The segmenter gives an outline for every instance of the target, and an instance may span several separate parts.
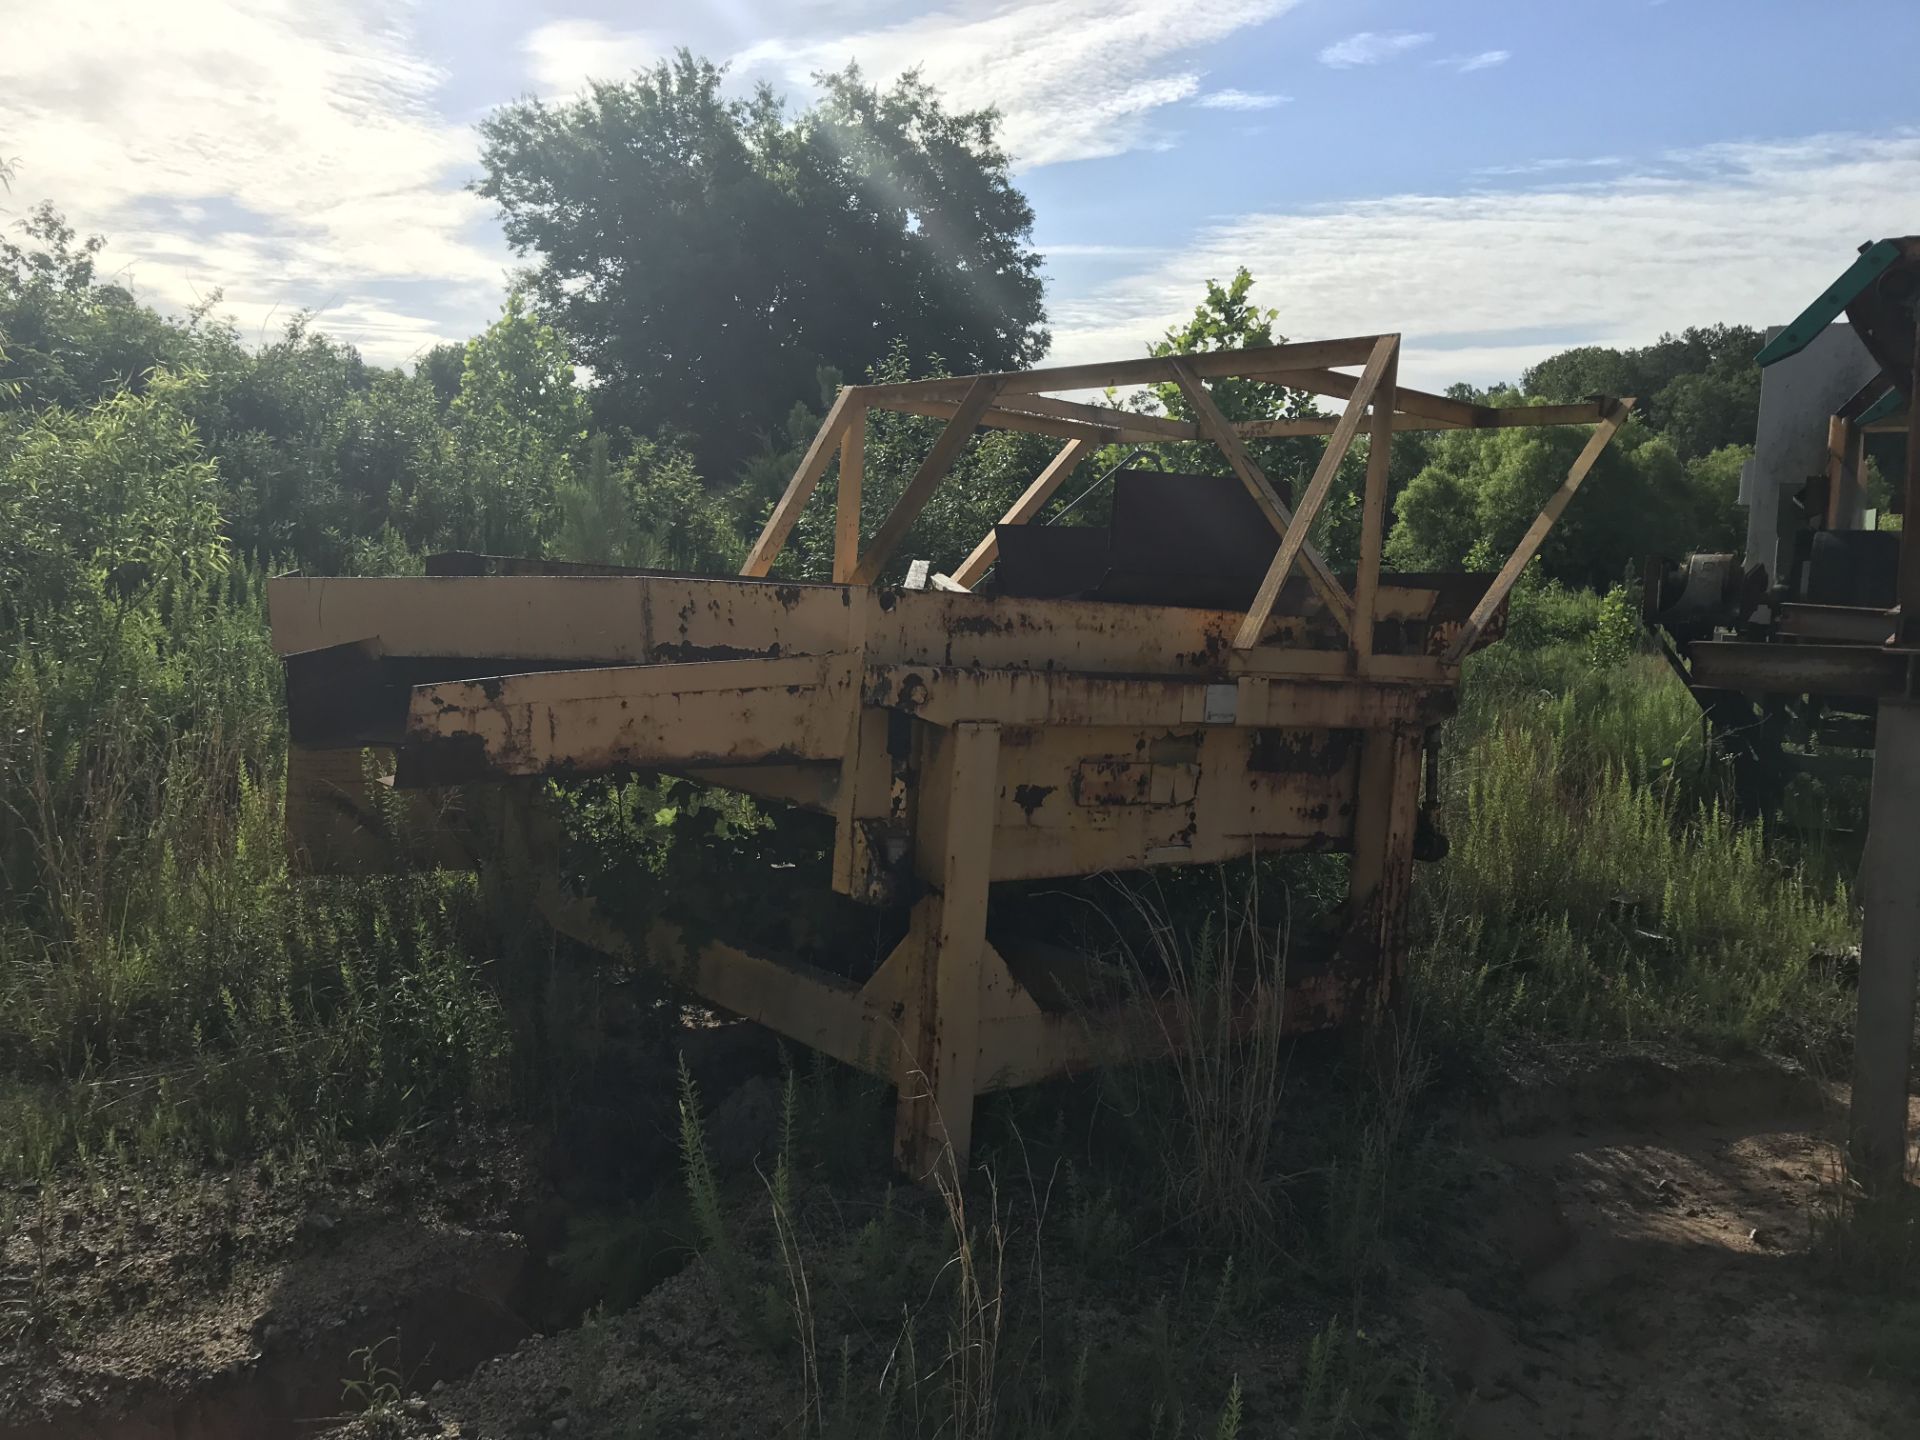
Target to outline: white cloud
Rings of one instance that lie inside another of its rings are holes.
[[[1247,215],[1210,227],[1166,260],[1053,306],[1054,364],[1139,354],[1145,342],[1187,316],[1208,277],[1224,279],[1243,263],[1256,275],[1258,302],[1279,308],[1278,330],[1298,339],[1399,331],[1407,338],[1406,380],[1425,387],[1516,378],[1525,366],[1573,343],[1640,344],[1685,325],[1722,321],[1764,324],[1789,320],[1847,263],[1859,241],[1912,229],[1908,197],[1920,190],[1920,131],[1708,147],[1665,157],[1659,167],[1597,181],[1450,195],[1404,194],[1343,205]]]
[[[360,0],[99,0],[88,7],[12,6],[0,52],[0,137],[18,163],[13,202],[52,199],[78,228],[108,233],[109,258],[149,301],[175,307],[222,286],[230,309],[243,320],[332,303],[328,326],[382,361],[402,360],[439,331],[370,297],[407,282],[431,282],[437,307],[462,307],[479,316],[497,300],[507,255],[498,241],[478,237],[491,207],[459,186],[475,165],[473,137],[436,114],[431,104],[445,77],[414,54],[389,5]]]
[[[802,88],[811,74],[857,61],[870,76],[883,81],[915,66],[955,106],[997,106],[1005,117],[1004,142],[1022,167],[1116,155],[1157,144],[1148,122],[1154,111],[1198,96],[1202,77],[1180,57],[1292,9],[1299,0],[1192,0],[1176,7],[1161,0],[951,0],[947,7],[906,21],[820,39],[763,39],[734,57],[739,69],[772,71],[790,88]]]
[[[1473,173],[1484,176],[1522,176],[1568,170],[1623,167],[1628,161],[1618,155],[1580,158],[1545,158],[1528,161],[1478,167]]]
[[[1162,247],[1142,245],[1073,242],[1051,243],[1040,241],[1034,246],[1046,257],[1085,257],[1102,258],[1109,257],[1158,255],[1166,253]]]
[[[1464,74],[1497,67],[1506,63],[1511,57],[1511,52],[1504,50],[1490,50],[1468,55],[1448,56],[1434,63]]]
[[[1435,36],[1429,33],[1395,32],[1358,32],[1323,49],[1318,58],[1322,64],[1332,68],[1347,68],[1379,64],[1397,57],[1431,42]]]
[[[1192,103],[1204,108],[1247,112],[1271,109],[1292,102],[1292,96],[1273,93],[1249,92],[1232,88],[1227,88],[1201,95]]]
[[[583,89],[586,79],[621,79],[633,71],[647,69],[671,54],[677,43],[647,31],[617,31],[597,20],[560,20],[540,26],[528,35],[522,46],[532,76],[541,94],[571,94]]]

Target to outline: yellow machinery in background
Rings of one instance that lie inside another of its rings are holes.
[[[481,557],[443,557],[426,578],[279,578],[269,590],[274,645],[286,658],[292,749],[288,800],[294,837],[317,866],[377,862],[379,802],[366,792],[363,751],[376,750],[395,790],[424,792],[448,820],[410,863],[467,864],[486,847],[462,841],[457,791],[475,784],[667,771],[832,817],[831,888],[860,902],[907,908],[904,936],[872,974],[858,978],[660,925],[628,934],[553,878],[540,903],[559,929],[609,950],[672,965],[704,1000],[895,1083],[897,1157],[916,1178],[967,1158],[976,1095],[1179,1043],[1177,1027],[1153,1022],[1151,997],[1087,1006],[1072,974],[1081,958],[997,931],[995,883],[1225,860],[1254,853],[1327,848],[1352,854],[1342,940],[1329,955],[1290,965],[1278,1024],[1293,1032],[1382,1015],[1393,1005],[1405,959],[1405,908],[1423,815],[1423,752],[1430,729],[1453,709],[1462,656],[1497,635],[1509,591],[1631,406],[1629,400],[1498,410],[1398,386],[1398,335],[842,389],[738,578],[705,578]],[[1380,569],[1393,429],[1590,423],[1592,441],[1497,576],[1394,576]],[[924,588],[876,584],[961,448],[982,425],[1058,436],[1064,447],[972,555]],[[1101,444],[1211,441],[1233,476],[1136,476],[1108,527],[1026,526],[1078,464]],[[895,507],[863,543],[860,499],[866,414],[879,407],[948,421]],[[1337,577],[1306,538],[1360,429],[1370,432],[1357,573]],[[801,509],[836,456],[839,466],[832,584],[767,579]],[[1270,382],[1345,400],[1340,417],[1227,422],[1205,384],[1225,377]],[[1248,455],[1247,439],[1327,434],[1312,480],[1292,506]],[[1194,422],[1054,398],[1069,391],[1177,383],[1191,403]],[[517,845],[540,850],[523,806]]]

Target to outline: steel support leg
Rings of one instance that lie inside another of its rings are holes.
[[[1891,1188],[1904,1178],[1908,1143],[1908,1095],[1916,988],[1916,963],[1920,961],[1920,701],[1881,701],[1878,712],[1869,827],[1861,880],[1864,911],[1850,1128],[1850,1151],[1854,1177],[1871,1189]]]
[[[1360,752],[1348,904],[1349,926],[1344,948],[1347,973],[1363,980],[1357,997],[1360,1016],[1373,1031],[1396,1026],[1405,1001],[1407,946],[1406,911],[1409,898],[1422,773],[1423,732],[1413,725],[1366,731]]]
[[[987,902],[994,814],[998,793],[999,726],[965,722],[929,734],[921,767],[916,825],[916,866],[929,892],[914,906],[905,957],[909,962],[896,1083],[899,1091],[895,1140],[896,1159],[911,1177],[925,1181],[942,1171],[951,1177],[964,1173],[970,1149],[973,1101],[977,1090]]]

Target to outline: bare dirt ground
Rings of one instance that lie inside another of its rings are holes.
[[[217,1175],[130,1178],[104,1171],[10,1194],[0,1235],[0,1437],[46,1437],[273,1436],[314,1434],[317,1418],[342,1415],[342,1378],[357,1371],[352,1352],[398,1335],[403,1369],[423,1385],[442,1375],[459,1375],[529,1333],[514,1309],[528,1267],[528,1200],[536,1188],[516,1136],[486,1133],[451,1147],[389,1146],[341,1161],[278,1170],[262,1165]]]
[[[1482,1242],[1494,1260],[1469,1296],[1456,1287],[1435,1301],[1430,1335],[1452,1335],[1447,1366],[1461,1394],[1457,1432],[1475,1440],[1516,1440],[1520,1437],[1815,1437],[1848,1440],[1915,1434],[1913,1372],[1886,1374],[1876,1336],[1885,1306],[1836,1290],[1809,1251],[1837,1179],[1840,1096],[1813,1086],[1776,1086],[1737,1073],[1709,1087],[1699,1108],[1676,1104],[1670,1117],[1627,1127],[1603,1121],[1484,1142],[1492,1170]]]
[[[1463,1216],[1398,1275],[1375,1335],[1423,1357],[1450,1391],[1453,1432],[1473,1440],[1807,1437],[1835,1440],[1920,1434],[1920,1329],[1899,1304],[1837,1287],[1811,1252],[1816,1219],[1834,1186],[1840,1096],[1775,1068],[1637,1059],[1513,1087],[1460,1122],[1461,1156],[1471,1174]],[[655,1287],[629,1310],[538,1337],[513,1308],[529,1246],[510,1224],[513,1201],[533,1187],[502,1152],[436,1178],[419,1171],[398,1196],[349,1175],[325,1199],[241,1200],[230,1261],[211,1267],[187,1236],[109,1245],[110,1210],[6,1240],[7,1283],[48,1262],[78,1297],[57,1334],[14,1335],[0,1370],[0,1436],[313,1435],[339,1409],[351,1348],[394,1333],[415,1337],[381,1408],[337,1433],[366,1436],[766,1436],[798,1432],[794,1365],[744,1341],[701,1262]],[[1221,1338],[1246,1354],[1247,1435],[1290,1435],[1305,1336],[1267,1332]],[[147,1288],[126,1289],[129,1266]]]

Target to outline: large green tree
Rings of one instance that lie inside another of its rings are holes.
[[[1597,393],[1637,396],[1642,416],[1671,442],[1682,461],[1692,461],[1723,447],[1753,444],[1759,401],[1760,371],[1753,361],[1765,338],[1753,327],[1719,324],[1664,335],[1652,345],[1625,350],[1596,346],[1577,347],[1549,358],[1526,372],[1521,386],[1527,397],[1552,402],[1572,402]]]
[[[84,406],[122,387],[139,388],[156,365],[174,368],[195,363],[194,325],[172,320],[139,303],[127,288],[99,280],[95,262],[105,243],[101,236],[80,237],[50,204],[36,206],[17,226],[18,239],[0,233],[0,400],[35,408],[51,405]]]
[[[898,582],[913,559],[929,559],[937,573],[954,570],[1052,457],[1061,442],[1027,433],[983,427],[961,451],[895,552],[882,578]],[[944,427],[943,421],[876,409],[869,412],[863,458],[862,541],[870,540],[897,502]],[[824,579],[831,574],[839,475],[837,463],[831,467],[799,521],[776,567],[779,574]],[[938,377],[915,369],[904,344],[896,344],[865,376],[866,383],[883,384]],[[798,406],[783,428],[790,447],[780,464],[786,472],[815,430],[817,418]],[[766,490],[749,492],[743,486],[742,497],[755,507],[741,517],[746,534],[756,534],[772,506]],[[1099,467],[1097,456],[1081,466],[1083,476]]]
[[[123,391],[84,411],[48,405],[14,428],[0,431],[0,630],[10,632],[34,619],[58,626],[72,625],[77,611],[95,600],[104,605],[143,593],[157,581],[183,572],[194,578],[224,567],[226,550],[220,532],[219,483],[214,467],[206,460],[185,408],[195,382],[156,371],[143,393]]]
[[[685,451],[650,441],[628,442],[624,459],[614,459],[608,435],[597,435],[590,441],[585,463],[555,489],[555,528],[548,542],[548,553],[562,559],[728,575],[737,569],[745,548],[734,516],[721,497],[709,493]]]
[[[1254,282],[1251,273],[1242,266],[1227,285],[1208,279],[1204,297],[1185,323],[1168,329],[1160,340],[1148,344],[1148,355],[1162,357],[1274,346],[1286,340],[1274,330],[1279,312],[1255,304],[1249,296]],[[1260,381],[1222,378],[1209,383],[1208,390],[1216,406],[1229,421],[1304,417],[1318,414],[1312,394]],[[1318,442],[1286,439],[1249,442],[1248,449],[1270,479],[1289,482],[1304,466],[1309,470],[1319,451]],[[1229,473],[1228,464],[1216,445],[1205,441],[1157,447],[1164,464],[1201,473]],[[1169,383],[1151,387],[1147,404],[1174,418],[1192,422],[1196,416],[1180,385]]]
[[[1447,431],[1430,437],[1427,462],[1399,495],[1387,559],[1399,569],[1493,569],[1504,559],[1569,469],[1588,438],[1582,426]],[[1540,550],[1543,575],[1573,585],[1604,588],[1621,580],[1629,567],[1649,556],[1700,548],[1702,536],[1718,539],[1725,527],[1725,461],[1689,469],[1666,439],[1636,420],[1626,427],[1604,453]]]
[[[724,95],[722,70],[685,53],[562,105],[526,100],[498,110],[482,124],[483,194],[499,202],[509,243],[535,260],[531,280],[540,305],[593,373],[600,423],[646,434],[685,430],[708,477],[730,475],[795,401],[810,400],[820,365],[863,374],[897,342],[956,371],[1021,367],[1045,351],[1040,256],[1029,247],[1033,210],[1012,182],[993,111],[952,112],[913,74],[879,90],[853,70],[821,77],[822,100],[794,119],[765,86],[744,100]]]
[[[1191,317],[1148,347],[1151,355],[1191,354],[1285,344],[1286,337],[1277,333],[1278,311],[1255,304],[1249,296],[1255,281],[1243,266],[1225,286],[1211,279]],[[1350,447],[1312,529],[1312,541],[1335,569],[1350,569],[1357,563],[1368,440],[1363,435]],[[1321,413],[1314,394],[1262,381],[1222,378],[1207,386],[1216,405],[1230,421],[1313,417]],[[1327,441],[1316,436],[1248,441],[1247,448],[1266,476],[1285,492],[1299,496],[1318,464]],[[1223,474],[1231,468],[1217,446],[1201,441],[1154,447],[1160,463],[1174,469]],[[1403,432],[1394,438],[1389,478],[1389,495],[1396,495],[1426,461],[1424,438],[1417,432]],[[1193,420],[1193,410],[1178,384],[1154,386],[1148,403],[1177,418]]]

